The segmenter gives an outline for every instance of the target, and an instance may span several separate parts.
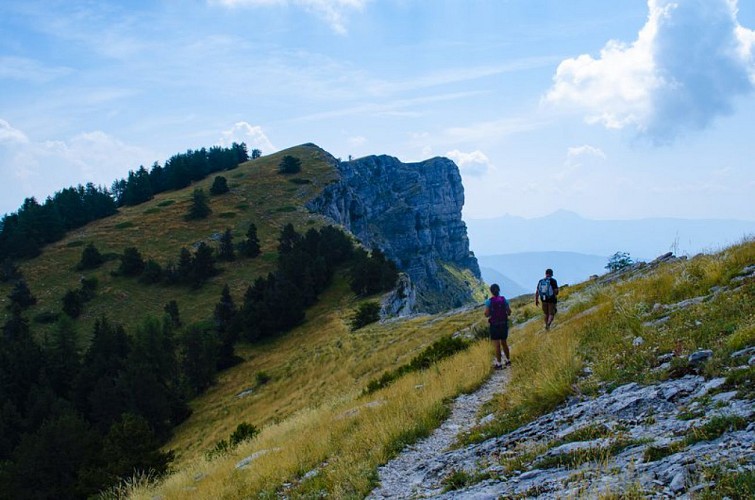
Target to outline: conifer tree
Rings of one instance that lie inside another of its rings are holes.
[[[37,303],[37,299],[32,294],[26,282],[22,279],[16,283],[8,296],[10,303],[5,307],[10,310],[16,304],[22,311]]]
[[[218,369],[223,370],[237,363],[238,359],[234,353],[234,345],[237,339],[237,328],[235,324],[236,321],[237,309],[230,292],[227,283],[222,290],[220,301],[216,304],[214,312],[214,319],[220,342],[218,361]]]
[[[223,176],[216,176],[213,181],[213,183],[210,189],[210,194],[215,196],[223,194],[229,192],[229,188],[227,184],[227,179]]]
[[[186,216],[186,220],[194,220],[206,218],[212,211],[209,205],[208,199],[203,189],[197,187],[193,192],[190,208]]]
[[[254,223],[250,223],[246,235],[246,239],[242,245],[242,253],[247,257],[253,258],[258,256],[261,252],[260,243],[257,234],[257,229]]]
[[[235,252],[233,242],[233,237],[231,229],[227,228],[220,239],[220,243],[218,255],[218,259],[225,261],[231,261],[235,260]]]
[[[84,249],[82,252],[81,258],[77,268],[81,270],[92,269],[99,267],[104,261],[103,256],[91,241]]]

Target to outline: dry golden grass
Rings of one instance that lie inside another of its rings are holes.
[[[157,494],[164,498],[184,498],[188,489],[198,498],[244,498],[261,494],[272,494],[285,482],[295,482],[296,495],[308,496],[321,489],[338,498],[365,495],[374,485],[376,468],[404,445],[429,432],[438,425],[445,414],[445,403],[460,393],[475,389],[490,372],[490,348],[487,342],[481,342],[430,369],[403,377],[387,388],[367,396],[361,395],[368,382],[385,371],[405,364],[438,338],[468,327],[482,319],[481,309],[455,314],[426,316],[371,325],[353,333],[348,330],[348,319],[356,302],[342,282],[332,289],[310,313],[310,320],[290,334],[253,351],[249,361],[228,371],[217,386],[194,402],[195,414],[179,429],[169,447],[179,450],[178,473],[171,476],[155,489],[143,488],[133,491],[134,498],[146,498]],[[262,427],[261,435],[227,455],[208,461],[204,454],[220,439],[226,438],[242,420]],[[254,374],[260,369],[271,375],[272,380],[245,398],[234,397],[240,390],[253,384]],[[243,457],[259,454],[248,469],[238,470],[234,466]],[[298,483],[304,474],[316,468],[321,472],[314,478]]]

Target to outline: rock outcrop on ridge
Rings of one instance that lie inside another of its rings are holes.
[[[437,312],[471,303],[475,290],[480,290],[480,270],[476,259],[470,250],[466,227],[461,217],[461,210],[464,203],[464,192],[458,167],[449,159],[437,157],[418,163],[403,163],[393,157],[381,155],[344,162],[333,160],[340,177],[339,181],[325,187],[321,195],[308,204],[308,209],[326,216],[350,231],[367,247],[380,249],[407,275],[411,282],[402,284],[403,290],[388,302],[389,313],[401,315],[416,312]]]

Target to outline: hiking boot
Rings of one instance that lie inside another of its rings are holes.
[[[496,370],[500,370],[504,367],[499,363],[495,363],[493,367]]]
[[[511,362],[512,361],[508,360],[506,361],[504,366],[506,367],[510,367],[511,366]]]

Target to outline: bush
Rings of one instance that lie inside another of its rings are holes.
[[[140,278],[140,282],[147,284],[152,284],[160,282],[162,278],[163,273],[162,268],[159,263],[151,259],[149,259],[145,264],[143,272]]]
[[[271,376],[265,372],[261,371],[256,373],[255,379],[258,386],[264,385],[270,381],[271,380]]]
[[[359,305],[355,315],[352,320],[351,325],[351,330],[354,331],[367,325],[376,322],[380,319],[380,304],[372,301],[370,302],[365,302]]]
[[[236,447],[241,442],[253,439],[260,432],[258,428],[250,423],[242,422],[230,436],[229,443],[232,447]]]
[[[121,257],[121,264],[118,270],[118,273],[125,276],[138,276],[144,271],[145,263],[138,249],[134,247],[127,247],[124,251]]]
[[[297,158],[289,155],[285,155],[279,164],[278,168],[278,172],[282,174],[293,174],[297,173],[301,171],[301,161]]]
[[[98,268],[105,260],[102,255],[93,243],[89,243],[82,252],[81,259],[76,269],[82,270]]]
[[[68,316],[75,319],[75,318],[79,317],[83,310],[84,301],[79,290],[72,290],[68,289],[62,300],[63,304],[62,309]]]
[[[223,194],[229,192],[229,189],[226,178],[222,176],[216,176],[210,189],[210,195],[218,195]]]

